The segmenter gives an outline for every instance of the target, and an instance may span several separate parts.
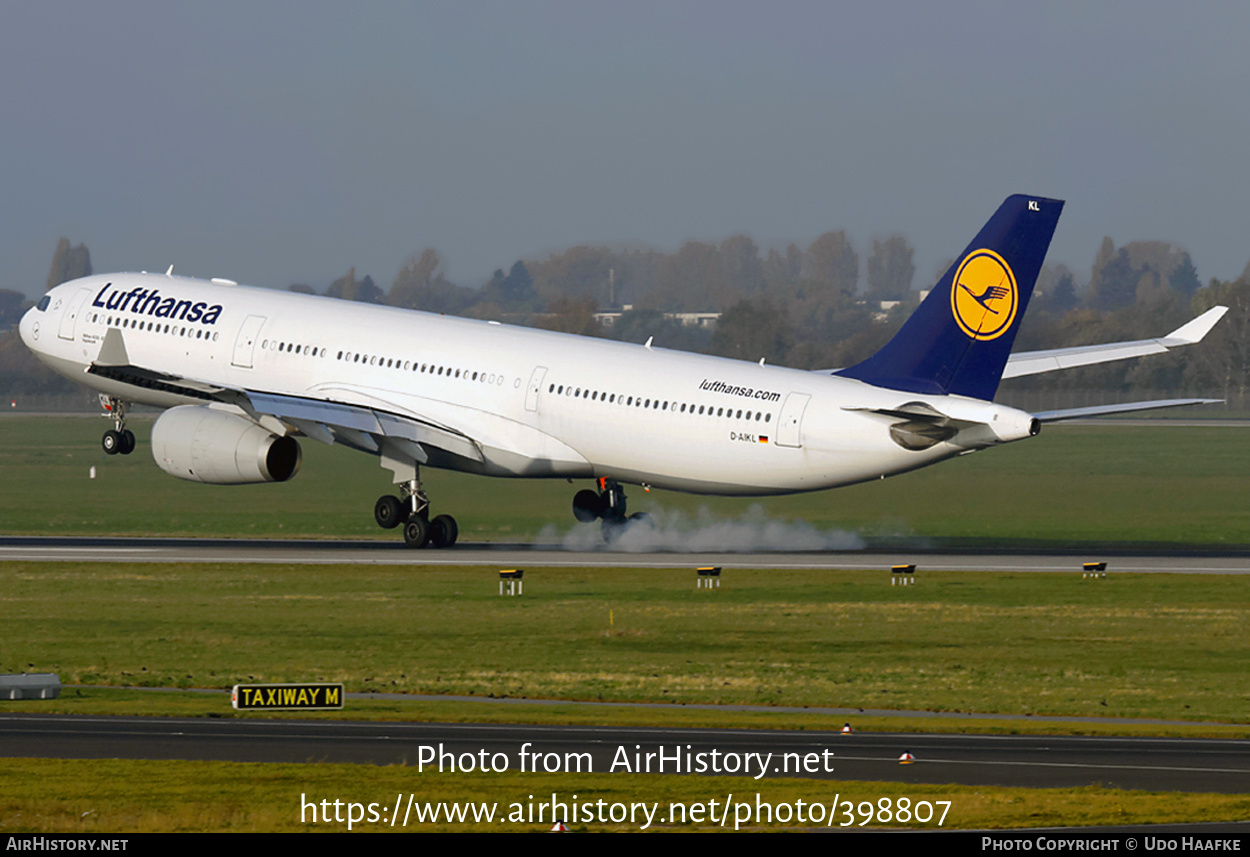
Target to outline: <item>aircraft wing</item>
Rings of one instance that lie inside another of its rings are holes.
[[[1002,379],[1012,378],[1160,353],[1179,347],[1194,344],[1202,340],[1227,311],[1227,307],[1216,306],[1179,328],[1161,338],[1028,352],[1013,353],[1008,358]]]
[[[1009,355],[1001,379],[1018,377],[1166,352],[1172,349],[1200,342],[1228,310],[1226,306],[1216,306],[1165,336],[1160,338],[1016,353]],[[814,374],[837,374],[841,369],[826,369],[813,370]]]
[[[305,398],[226,388],[131,365],[102,366],[94,364],[86,370],[91,374],[147,388],[238,407],[260,424],[285,435],[286,430],[275,424],[266,425],[266,416],[298,429],[301,434],[327,444],[340,443],[369,452],[378,452],[384,438],[396,443],[422,464],[428,461],[427,446],[479,462],[483,460],[482,449],[473,439],[457,431],[409,417],[384,413],[369,408]]]
[[[510,455],[522,459],[533,456],[580,465],[586,462],[576,451],[533,429],[495,415],[431,400],[398,403],[379,399],[368,391],[340,388],[317,390],[318,396],[289,395],[245,388],[233,388],[132,364],[120,329],[109,329],[97,359],[85,369],[88,374],[208,402],[217,402],[238,408],[254,421],[279,435],[295,431],[326,444],[340,443],[366,452],[444,466],[456,461],[483,464],[488,447],[496,457]]]
[[[244,392],[248,404],[244,408],[257,417],[271,416],[295,426],[303,434],[324,443],[340,442],[370,452],[378,452],[383,444],[397,446],[420,463],[428,463],[430,449],[438,450],[478,462],[485,460],[481,446],[471,437],[451,427],[416,418],[389,413],[374,408],[293,396],[279,395],[249,390]]]

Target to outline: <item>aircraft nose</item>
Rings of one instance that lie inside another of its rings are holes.
[[[19,324],[19,335],[24,344],[29,348],[33,349],[42,332],[44,314],[32,306],[21,318]]]
[[[49,293],[42,296],[36,304],[23,315],[19,322],[19,335],[24,344],[32,350],[37,350],[35,344],[39,340],[41,335],[45,335],[50,323],[47,312],[52,303],[52,295]]]

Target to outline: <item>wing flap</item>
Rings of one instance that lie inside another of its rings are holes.
[[[386,436],[408,441],[425,446],[432,446],[465,458],[480,462],[485,461],[482,451],[476,442],[469,438],[444,429],[412,420],[379,413],[378,419]]]
[[[257,414],[270,414],[277,417],[316,422],[333,428],[340,427],[370,434],[384,434],[377,416],[372,410],[348,405],[281,395],[268,394],[249,390],[245,393]]]

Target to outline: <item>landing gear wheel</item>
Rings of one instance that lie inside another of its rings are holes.
[[[392,529],[402,524],[406,516],[399,498],[392,495],[387,495],[379,498],[375,505],[374,513],[377,524],[384,529]]]
[[[452,546],[456,543],[458,536],[458,527],[454,518],[449,515],[438,515],[430,522],[429,533],[429,544],[436,548],[447,548]]]
[[[590,523],[602,516],[604,507],[601,497],[597,492],[588,489],[577,492],[573,501],[573,511],[577,520],[583,523]]]
[[[427,544],[430,534],[430,525],[425,518],[419,515],[413,515],[403,524],[403,535],[405,543],[412,548],[421,548]]]
[[[104,416],[110,418],[114,424],[114,429],[106,431],[102,438],[102,448],[107,455],[123,454],[128,455],[135,449],[136,443],[134,433],[125,428],[127,407],[125,402],[118,398],[100,394],[100,402],[105,412]]]

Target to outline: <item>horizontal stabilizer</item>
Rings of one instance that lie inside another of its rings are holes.
[[[1216,306],[1171,333],[1161,338],[1017,353],[1009,356],[1003,374],[1004,379],[1018,377],[1166,352],[1173,348],[1194,344],[1202,340],[1227,311],[1227,307]]]
[[[1044,423],[1147,410],[1203,404],[1218,404],[1225,400],[1193,398],[1176,399],[1145,401],[1040,412],[1034,414],[1035,418]]]

